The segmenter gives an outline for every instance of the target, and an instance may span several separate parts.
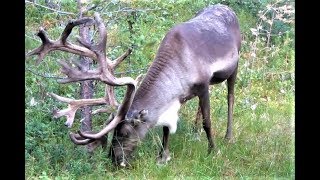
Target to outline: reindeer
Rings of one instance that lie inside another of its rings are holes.
[[[69,77],[66,81],[93,79],[98,79],[112,86],[128,85],[127,91],[123,101],[111,121],[98,133],[86,132],[70,133],[71,140],[76,144],[88,144],[100,139],[109,132],[114,130],[109,154],[116,165],[127,166],[134,150],[150,129],[156,126],[163,126],[163,136],[162,147],[156,160],[160,163],[165,163],[171,159],[169,149],[169,134],[173,134],[177,131],[178,111],[183,104],[196,96],[199,98],[199,105],[203,120],[203,127],[208,140],[208,154],[215,148],[211,127],[209,91],[209,85],[221,83],[227,80],[228,94],[228,117],[226,139],[232,139],[232,130],[234,95],[234,87],[237,73],[240,47],[241,43],[240,30],[236,14],[228,7],[217,3],[202,10],[193,18],[170,29],[162,41],[154,60],[137,90],[136,89],[136,81],[129,77],[115,78],[108,70],[111,64],[105,56],[106,31],[99,15],[95,13],[95,21],[98,27],[101,41],[96,45],[91,45],[79,39],[79,43],[85,47],[76,47],[66,43],[60,49],[96,59],[100,65],[100,70],[83,74],[78,74],[73,71],[69,71]],[[88,23],[92,20],[79,21],[74,25]]]

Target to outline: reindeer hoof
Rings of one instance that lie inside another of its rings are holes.
[[[225,136],[224,140],[228,143],[234,143],[234,139],[230,136]]]
[[[163,165],[167,163],[167,162],[171,160],[171,156],[169,155],[168,155],[162,154],[164,155],[159,155],[161,156],[157,157],[157,165]]]
[[[233,140],[232,135],[227,133],[225,137],[224,138],[225,141],[229,143],[234,143],[234,138]]]

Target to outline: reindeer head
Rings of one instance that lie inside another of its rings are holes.
[[[129,161],[132,157],[132,154],[135,149],[139,143],[144,137],[149,127],[144,118],[148,111],[142,110],[134,116],[130,117],[127,116],[125,120],[120,122],[117,126],[114,131],[112,142],[111,141],[110,153],[112,161],[117,165],[124,167],[128,165]]]

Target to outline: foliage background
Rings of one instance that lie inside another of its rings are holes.
[[[210,179],[214,177],[218,179],[294,179],[294,153],[294,65],[294,2],[267,0],[256,1],[234,0],[227,1],[209,0],[152,0],[148,1],[134,0],[116,0],[106,1],[94,0],[93,3],[101,3],[97,9],[107,24],[108,32],[108,57],[112,59],[123,53],[131,44],[135,45],[133,53],[121,65],[116,71],[117,76],[130,76],[134,78],[141,73],[145,73],[155,56],[159,44],[166,33],[174,25],[192,18],[201,9],[211,4],[221,3],[229,5],[238,15],[243,39],[235,95],[234,126],[234,143],[227,143],[223,139],[226,130],[227,114],[226,84],[222,83],[211,88],[211,115],[217,148],[214,153],[207,155],[207,140],[204,132],[200,132],[200,140],[196,139],[192,131],[198,103],[197,99],[190,100],[181,110],[177,133],[171,136],[170,148],[173,158],[166,166],[156,166],[155,159],[161,144],[162,135],[161,128],[152,129],[135,153],[135,158],[130,169],[115,169],[107,157],[107,152],[99,147],[91,157],[86,153],[85,148],[73,145],[69,139],[68,132],[79,130],[80,124],[77,118],[72,129],[68,129],[63,125],[65,118],[53,119],[51,113],[53,108],[65,108],[66,104],[60,103],[47,96],[46,92],[53,92],[59,95],[72,98],[79,98],[79,84],[71,84],[61,85],[56,82],[56,77],[62,76],[57,60],[66,59],[74,56],[63,52],[51,52],[39,66],[35,66],[35,57],[26,59],[25,84],[25,179],[182,179]],[[75,1],[64,0],[52,1],[60,5],[60,11],[70,12],[75,14],[63,14],[26,2],[25,17],[25,42],[26,52],[40,45],[39,39],[34,35],[40,26],[45,27],[50,37],[55,40],[63,30],[67,21],[77,17],[77,5]],[[133,27],[133,33],[131,38],[126,20],[132,9],[136,10]],[[106,117],[102,114],[93,118],[93,127],[100,130]],[[102,97],[103,88],[98,82],[94,97]],[[124,87],[115,89],[119,100],[123,97]],[[45,0],[37,0],[37,4],[46,5]],[[77,31],[73,31],[71,41],[75,36]]]

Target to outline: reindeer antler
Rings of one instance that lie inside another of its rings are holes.
[[[72,31],[73,27],[83,24],[89,25],[95,22],[92,18],[82,18],[78,20],[70,20],[67,25],[63,32],[58,40],[54,41],[48,38],[46,33],[42,27],[39,28],[39,32],[37,34],[41,40],[42,41],[42,45],[28,53],[26,56],[27,57],[34,55],[38,55],[38,59],[36,63],[37,64],[38,64],[42,61],[46,54],[47,54],[51,51],[55,50],[59,50],[69,52],[80,55],[92,58],[92,59],[96,59],[95,54],[87,48],[70,43],[66,41],[68,37]]]
[[[60,101],[68,103],[68,108],[63,110],[54,110],[53,112],[53,116],[54,118],[58,118],[62,116],[66,116],[67,117],[67,121],[65,123],[66,126],[70,128],[71,128],[72,125],[74,120],[75,114],[78,109],[79,108],[83,106],[92,105],[97,105],[106,104],[106,100],[105,98],[93,99],[84,99],[76,100],[68,98],[62,97],[53,93],[49,93],[50,96]]]
[[[39,64],[50,51],[59,50],[91,58],[97,61],[98,65],[98,69],[85,71],[81,69],[74,68],[64,61],[58,61],[62,67],[62,73],[66,74],[68,78],[61,79],[57,82],[62,83],[67,83],[88,80],[99,80],[110,86],[127,86],[127,90],[122,103],[118,109],[117,113],[113,119],[102,131],[96,134],[88,133],[70,134],[71,140],[77,144],[87,144],[93,142],[91,139],[99,139],[107,133],[117,126],[117,125],[125,116],[132,102],[136,88],[136,81],[130,77],[126,77],[118,78],[113,75],[113,69],[132,52],[130,48],[122,55],[115,60],[112,61],[106,57],[106,53],[107,33],[106,28],[99,14],[95,12],[94,19],[90,18],[83,18],[76,20],[69,21],[63,32],[58,40],[54,41],[48,38],[44,30],[41,27],[37,34],[42,41],[42,45],[28,53],[26,57],[34,55],[38,55],[37,64]],[[66,109],[54,112],[54,117],[67,116],[66,126],[71,127],[74,120],[75,113],[79,107],[90,105],[98,105],[106,103],[106,98],[73,100],[69,98],[65,98],[52,93],[51,96],[61,101],[68,103],[68,108]],[[67,41],[67,39],[75,26],[84,25],[91,25],[95,23],[96,27],[97,26],[99,34],[99,43],[92,45],[80,38],[77,39],[81,46],[73,44]]]

